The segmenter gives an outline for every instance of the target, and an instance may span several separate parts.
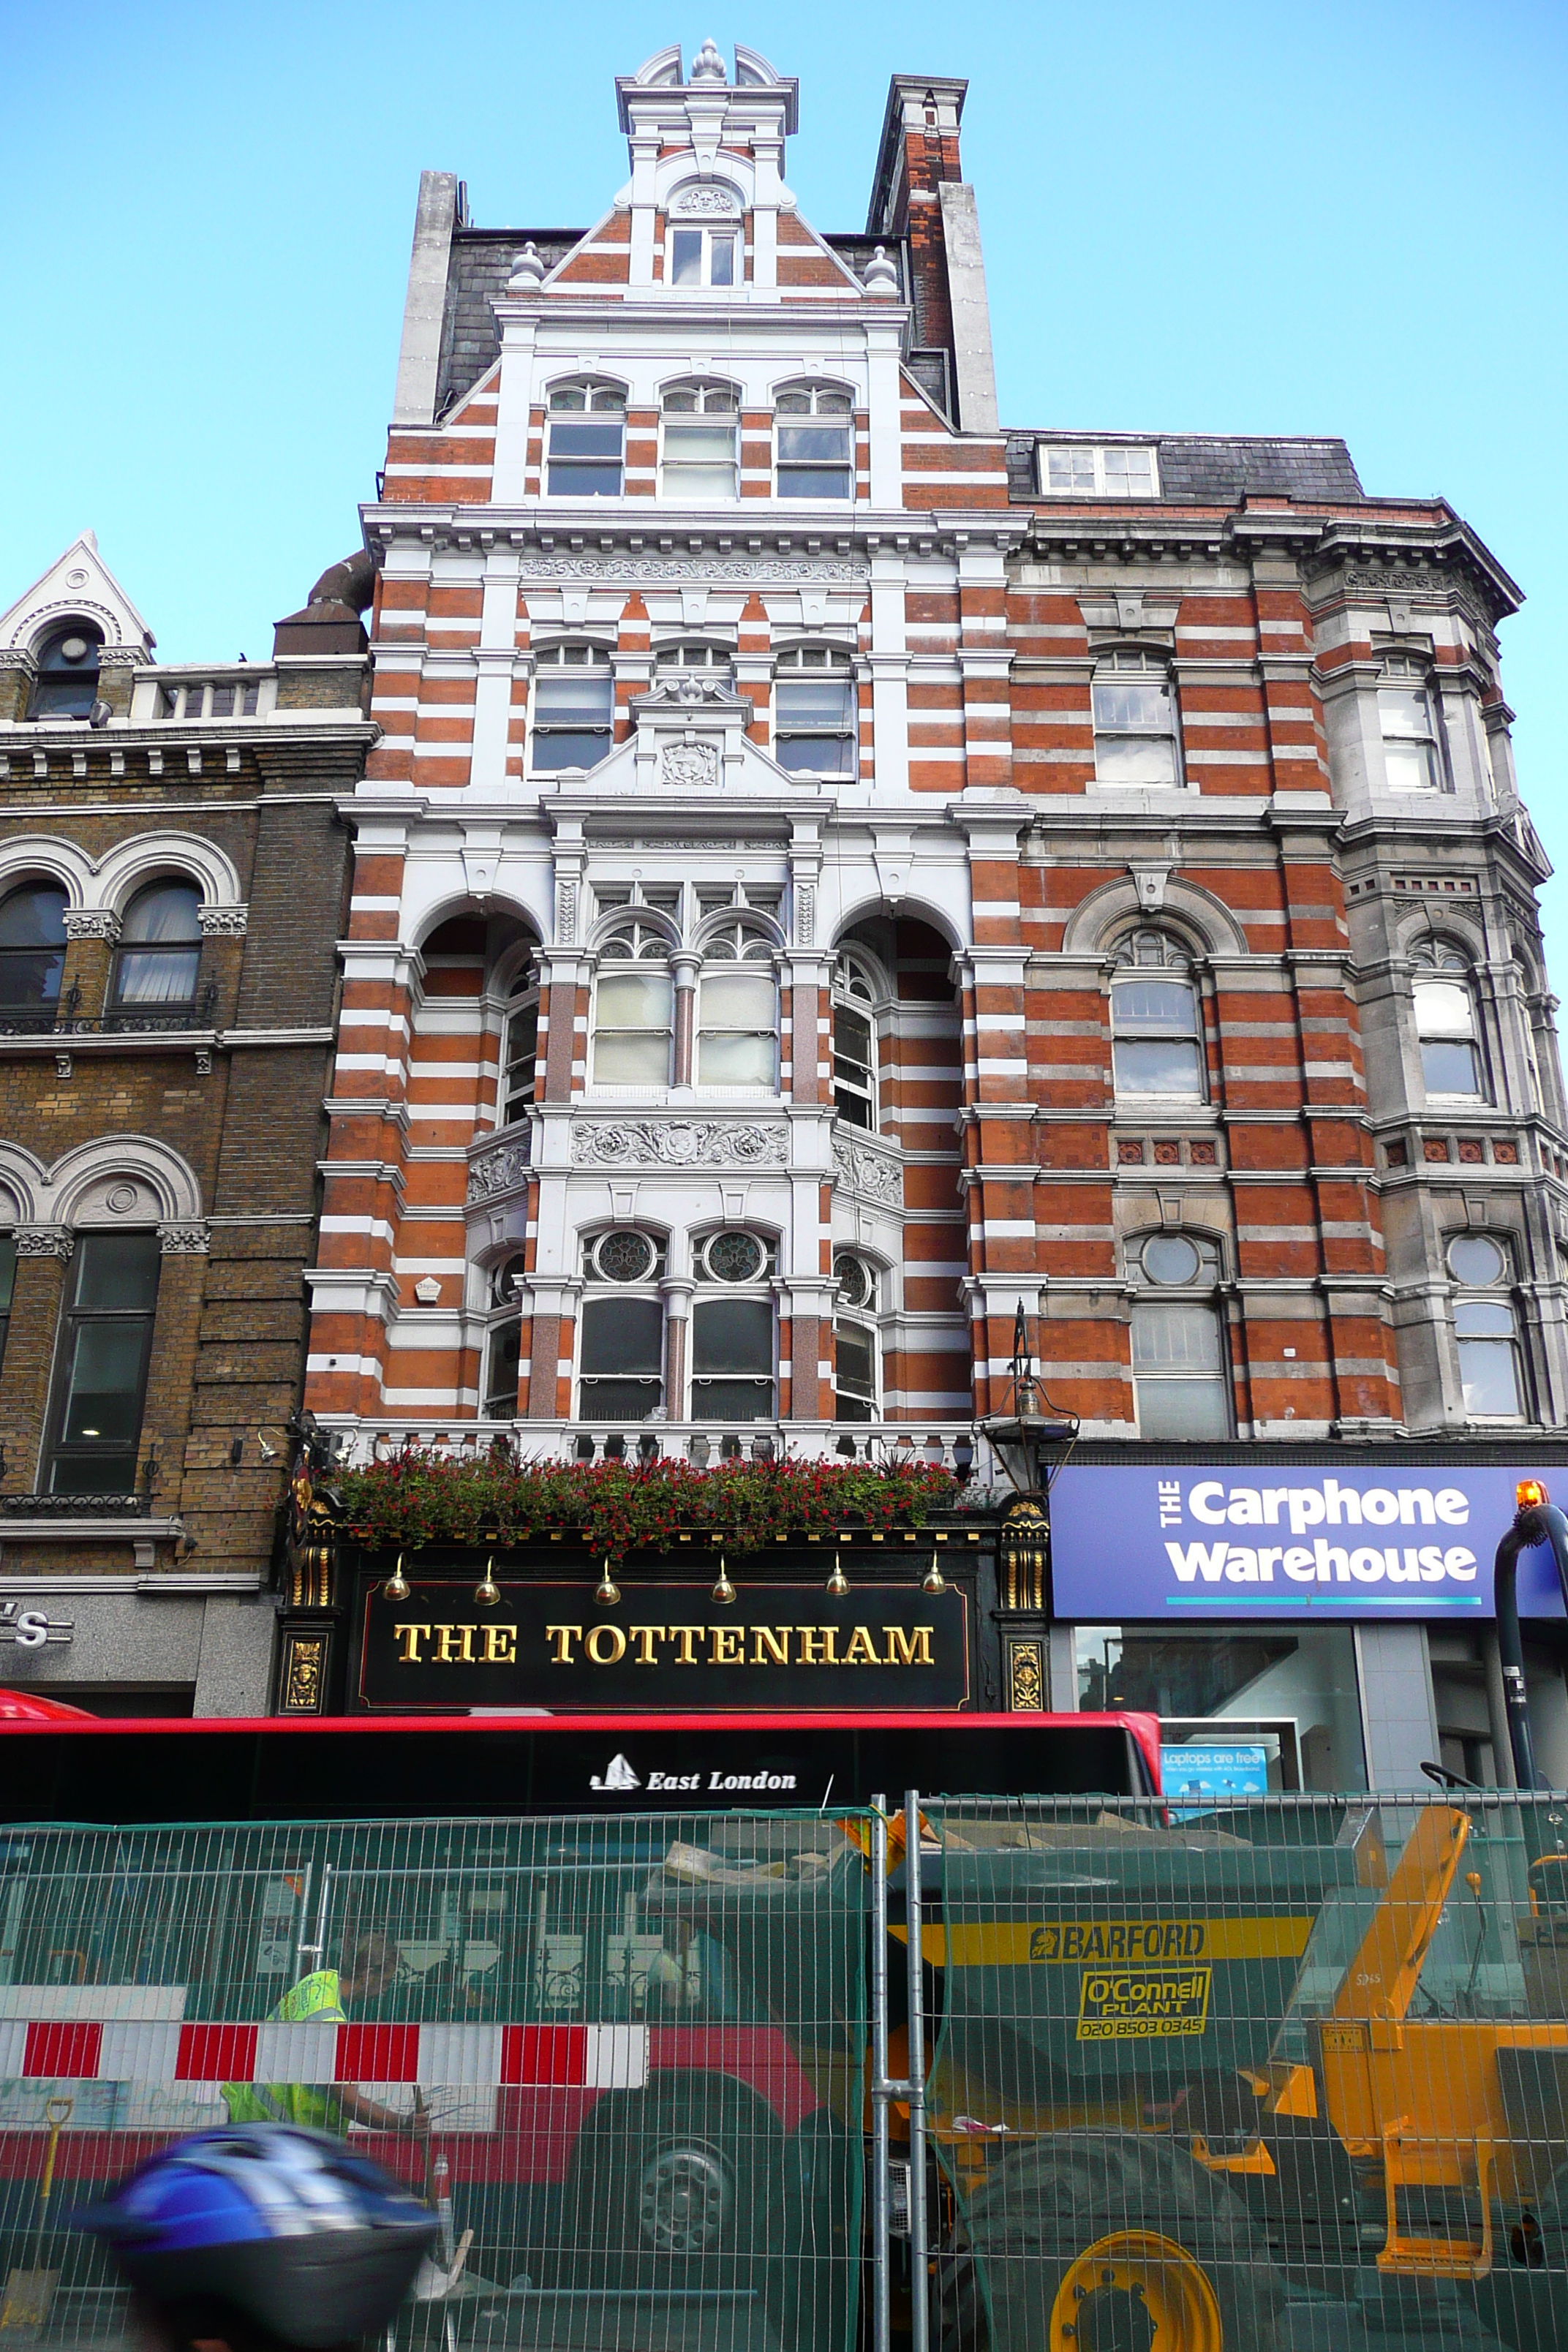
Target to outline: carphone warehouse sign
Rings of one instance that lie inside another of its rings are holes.
[[[1068,1465],[1052,1486],[1050,1506],[1054,1609],[1060,1618],[1203,1619],[1255,1615],[1354,1618],[1491,1616],[1492,1567],[1496,1546],[1515,1515],[1515,1483],[1530,1470],[1379,1463],[1362,1470],[1283,1465],[1274,1472],[1260,1459],[1247,1464],[1173,1468]],[[1521,1615],[1562,1618],[1563,1604],[1551,1553],[1544,1548],[1521,1555],[1518,1591]]]

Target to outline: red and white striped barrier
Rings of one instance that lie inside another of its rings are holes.
[[[648,2027],[637,2024],[426,2025],[268,2021],[250,2024],[195,2023],[171,2019],[58,2015],[0,2018],[0,2079],[147,2083],[408,2085],[444,2089],[530,2087],[608,2091],[642,2089],[648,2075]]]

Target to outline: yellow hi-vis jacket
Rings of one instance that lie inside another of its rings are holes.
[[[224,2084],[221,2088],[231,2123],[274,2121],[329,2131],[341,2128],[342,2099],[330,2084]],[[337,1969],[321,1969],[301,1979],[283,1996],[270,2014],[275,2021],[346,2022]]]

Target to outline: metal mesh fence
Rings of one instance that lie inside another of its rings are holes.
[[[1269,1798],[1234,1811],[1127,1802],[922,1801],[921,1942],[924,1999],[941,2030],[926,2096],[930,2339],[945,2352],[1551,2352],[1568,2346],[1568,1801],[1464,1793],[1434,1800]],[[892,1935],[909,1934],[893,1869]]]
[[[109,2263],[71,2214],[177,2133],[273,2116],[346,2136],[414,2187],[438,2211],[442,2238],[397,2326],[399,2343],[545,2352],[848,2352],[857,2303],[865,2038],[865,1863],[842,1825],[813,1816],[668,1818],[26,1830],[0,1840],[0,2342],[94,2343],[123,2333],[125,2301]]]

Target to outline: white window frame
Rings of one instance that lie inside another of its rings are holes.
[[[836,963],[829,993],[831,1084],[833,1088],[836,1116],[862,1132],[875,1134],[880,1131],[880,1024],[878,1009],[880,995],[868,965],[850,951],[844,951]],[[865,1022],[869,1033],[868,1083],[865,1087],[839,1076],[837,1017],[840,1007]],[[848,1117],[837,1102],[840,1084],[847,1095],[868,1106],[868,1118],[864,1126]]]
[[[1468,1284],[1453,1264],[1454,1247],[1470,1236],[1462,1233],[1450,1237],[1445,1255],[1449,1276],[1454,1286],[1451,1302],[1461,1398],[1466,1418],[1500,1425],[1528,1421],[1527,1389],[1518,1308],[1513,1290],[1513,1264],[1509,1244],[1499,1235],[1482,1235],[1499,1254],[1502,1266],[1498,1276],[1486,1284]],[[1509,1351],[1514,1402],[1508,1412],[1488,1412],[1476,1410],[1466,1396],[1466,1348],[1500,1349]],[[1506,1318],[1507,1328],[1481,1328],[1479,1315]],[[1468,1310],[1479,1319],[1468,1332],[1462,1328]]]
[[[1467,956],[1439,940],[1423,944],[1413,952],[1412,1015],[1425,1098],[1430,1102],[1488,1104],[1491,1100],[1473,969]],[[1427,1079],[1426,1045],[1468,1045],[1475,1082],[1472,1089],[1458,1091],[1433,1087]],[[1440,988],[1456,991],[1463,996],[1467,1011],[1466,1026],[1423,1021],[1422,991]]]
[[[664,386],[660,402],[659,486],[661,499],[689,505],[720,505],[736,502],[740,494],[741,394],[736,384],[717,381],[686,381]],[[678,443],[682,428],[713,430],[721,418],[728,420],[731,429],[731,488],[723,493],[695,492],[683,485],[680,477],[683,465],[693,469],[691,461],[669,455],[672,427]],[[698,405],[690,409],[670,407],[672,395],[695,394]]]
[[[1235,1402],[1226,1316],[1219,1289],[1222,1269],[1218,1247],[1212,1237],[1189,1229],[1163,1229],[1141,1235],[1131,1254],[1133,1282],[1130,1341],[1135,1409],[1139,1436],[1177,1442],[1194,1433],[1149,1431],[1142,1383],[1203,1387],[1219,1401],[1223,1426],[1219,1431],[1195,1433],[1201,1442],[1221,1442],[1235,1435]],[[1198,1310],[1214,1329],[1216,1362],[1213,1369],[1152,1362],[1141,1366],[1138,1361],[1140,1309],[1147,1310],[1144,1325],[1159,1310],[1183,1307]],[[1159,1277],[1145,1269],[1144,1254],[1151,1246],[1176,1239],[1189,1244],[1197,1263],[1186,1277]]]
[[[742,221],[732,216],[708,223],[667,216],[663,259],[665,286],[685,292],[699,289],[729,292],[744,284],[744,254]],[[681,281],[675,277],[677,237],[691,236],[698,240],[699,276]],[[729,247],[731,276],[715,280],[712,270],[715,247],[721,243]]]
[[[828,469],[844,472],[847,487],[841,491],[799,493],[802,503],[830,505],[853,504],[856,497],[856,394],[853,387],[840,383],[791,383],[774,387],[773,432],[774,490],[777,499],[795,496],[783,487],[791,478]],[[791,428],[828,423],[843,428],[847,439],[846,459],[787,457],[783,455],[783,434]],[[805,408],[781,410],[780,402],[805,398],[809,404]],[[824,401],[835,404],[824,408]]]
[[[1133,442],[1091,443],[1040,442],[1037,444],[1038,492],[1047,498],[1160,499],[1161,494],[1157,445]],[[1133,452],[1147,456],[1150,468],[1150,487],[1130,487],[1107,474],[1106,457]],[[1053,487],[1049,479],[1051,455],[1091,461],[1093,484]]]
[[[598,766],[615,747],[615,675],[612,656],[603,646],[580,640],[562,640],[540,647],[535,656],[528,717],[528,758],[530,773],[557,775],[565,772],[565,765]],[[604,727],[542,717],[541,684],[547,678],[578,670],[604,679],[608,685],[608,716]],[[569,762],[558,767],[542,764],[538,754],[541,742],[563,734],[603,736],[605,744],[594,761],[586,762]]]
[[[663,1092],[672,1082],[675,1048],[675,990],[670,961],[671,941],[661,928],[635,919],[618,924],[601,944],[595,979],[589,1031],[589,1081],[595,1090]],[[668,990],[668,1017],[665,1024],[604,1024],[600,1016],[605,981],[640,969],[662,971]],[[640,1079],[600,1077],[598,1067],[600,1038],[604,1036],[665,1036],[664,1076]],[[621,941],[629,941],[629,953],[616,952]]]
[[[1121,942],[1110,984],[1110,1018],[1113,1093],[1118,1100],[1190,1104],[1207,1101],[1207,1065],[1202,992],[1190,962],[1174,941],[1163,932],[1144,928]],[[1117,1064],[1117,1047],[1120,1043],[1135,1044],[1143,1039],[1188,1043],[1194,1048],[1195,1081],[1192,1092],[1122,1085]],[[1178,1029],[1173,1022],[1164,1026],[1119,1033],[1117,1014],[1117,992],[1142,980],[1152,980],[1182,986],[1189,992],[1194,1019],[1190,1029]],[[1155,940],[1159,943],[1160,957],[1139,951]]]
[[[702,942],[703,962],[698,975],[692,1045],[692,1081],[698,1087],[739,1088],[750,1094],[778,1092],[780,1005],[773,941],[762,923],[738,910],[708,930]],[[710,984],[739,975],[767,981],[771,993],[771,1014],[765,1025],[739,1027],[733,1023],[708,1019]],[[703,1046],[708,1038],[766,1038],[771,1041],[767,1076],[752,1079],[714,1079],[703,1075]]]
[[[1090,687],[1096,790],[1106,793],[1169,792],[1184,789],[1181,717],[1176,684],[1169,661],[1141,647],[1114,648],[1098,659]],[[1163,692],[1168,710],[1168,725],[1101,725],[1099,696],[1118,687],[1152,687]],[[1141,780],[1118,778],[1103,772],[1100,754],[1101,742],[1168,743],[1171,771],[1168,778]]]
[[[840,1298],[835,1301],[833,1315],[835,1354],[835,1421],[859,1426],[880,1420],[882,1413],[882,1357],[879,1315],[882,1276],[877,1265],[859,1250],[840,1247],[833,1252],[833,1271],[841,1286],[846,1277],[842,1270],[845,1261],[853,1261],[867,1278],[870,1296],[863,1302],[851,1304]],[[869,1397],[863,1398],[841,1388],[839,1378],[839,1339],[843,1330],[849,1329],[869,1345],[871,1371]],[[853,1408],[847,1412],[842,1409],[847,1402]]]
[[[1424,797],[1445,789],[1436,687],[1429,667],[1407,656],[1393,655],[1384,660],[1377,694],[1380,740],[1383,752],[1385,788],[1403,796]],[[1396,716],[1394,707],[1395,696],[1418,695],[1426,713],[1426,726],[1419,730],[1389,726],[1389,718]],[[1399,762],[1390,761],[1390,747],[1417,747],[1426,779],[1420,782],[1395,782],[1394,771]]]
[[[710,1424],[765,1424],[777,1419],[779,1371],[779,1315],[775,1280],[778,1248],[766,1234],[747,1226],[742,1229],[761,1248],[763,1262],[756,1273],[743,1281],[727,1282],[709,1271],[706,1254],[712,1244],[725,1239],[731,1227],[693,1235],[692,1263],[696,1286],[692,1301],[688,1360],[686,1370],[689,1419]],[[723,1298],[767,1307],[770,1318],[770,1370],[766,1372],[699,1372],[697,1361],[697,1338],[701,1307]],[[759,1391],[763,1410],[748,1416],[729,1414],[703,1404],[698,1381],[746,1381]]]
[[[535,1097],[538,1063],[538,1030],[542,1002],[540,966],[535,957],[526,956],[508,984],[500,1034],[496,1127],[511,1125],[525,1118]],[[518,1057],[513,1051],[514,1029],[531,1018],[533,1036],[532,1076],[526,1096],[519,1097],[514,1108],[510,1071]]]
[[[788,772],[854,779],[858,774],[859,743],[858,684],[853,656],[847,647],[830,645],[785,646],[777,651],[774,663],[773,719],[774,756],[780,765],[786,764],[779,750],[781,744],[797,740],[841,746],[837,763],[788,769]],[[847,690],[847,722],[841,730],[781,723],[784,689],[795,684],[809,682],[813,676],[841,681]]]
[[[545,497],[569,502],[592,498],[623,496],[625,484],[627,394],[626,386],[602,378],[576,378],[555,383],[547,389],[542,488]],[[613,415],[618,417],[620,431],[619,451],[614,457],[587,451],[574,456],[568,449],[559,452],[559,462],[586,467],[605,478],[605,488],[555,490],[551,482],[552,467],[557,460],[554,444],[556,424],[567,426]],[[575,392],[585,395],[583,408],[557,407],[558,399]]]

